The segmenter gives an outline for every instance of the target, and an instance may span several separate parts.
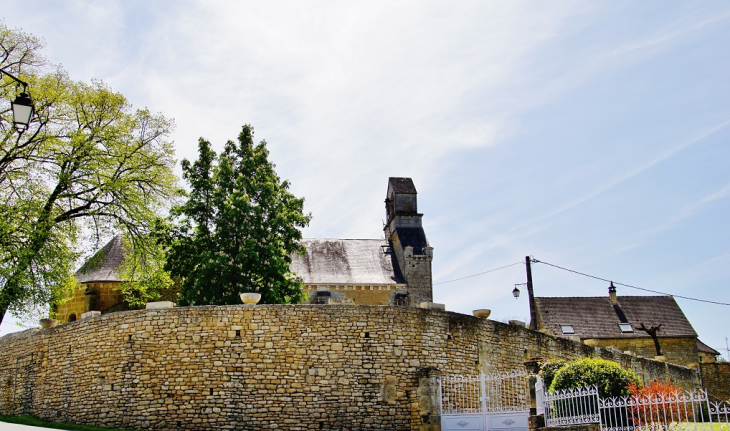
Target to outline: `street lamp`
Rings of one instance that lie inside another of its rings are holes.
[[[13,121],[16,129],[19,133],[23,133],[28,127],[34,111],[34,107],[32,101],[26,91],[28,84],[9,73],[0,69],[1,72],[17,82],[23,85],[23,90],[11,104],[13,113]]]
[[[512,292],[512,293],[516,300],[517,299],[518,299],[520,295],[520,291],[518,287],[518,286],[522,286],[527,284],[525,283],[521,283],[519,284],[515,284],[515,286]]]
[[[14,124],[17,131],[21,133],[27,129],[34,111],[34,107],[32,101],[26,92],[21,92],[19,96],[16,97],[15,101],[11,102],[13,113]]]

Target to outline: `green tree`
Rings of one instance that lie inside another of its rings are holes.
[[[556,371],[549,391],[577,388],[593,385],[597,385],[600,397],[613,397],[629,395],[629,384],[640,384],[640,379],[633,371],[624,369],[616,362],[595,358],[585,358],[572,361],[561,367]]]
[[[144,110],[135,110],[123,95],[114,92],[98,80],[89,84],[72,81],[64,71],[51,65],[39,54],[42,44],[38,39],[0,23],[0,68],[29,83],[28,89],[36,109],[31,126],[21,135],[13,129],[10,102],[17,94],[15,83],[3,74],[0,94],[0,324],[7,310],[19,315],[50,301],[59,301],[57,285],[67,282],[80,255],[80,244],[89,239],[99,240],[115,231],[123,231],[134,242],[148,233],[155,219],[160,216],[176,192],[177,180],[172,170],[175,162],[172,143],[167,140],[172,127],[172,121]]]
[[[149,301],[177,301],[179,290],[176,284],[164,267],[166,260],[163,248],[152,234],[148,234],[136,241],[136,245],[126,244],[127,251],[123,260],[117,269],[117,277],[123,281],[118,288],[123,295],[124,301],[128,307],[134,309],[141,308]]]
[[[268,158],[269,154],[264,140],[254,145],[252,127],[244,125],[238,139],[238,144],[228,140],[221,155],[216,154],[207,140],[199,139],[199,159],[192,164],[186,160],[182,161],[183,177],[190,186],[189,198],[185,203],[173,209],[173,223],[163,234],[169,247],[166,267],[173,275],[180,278],[181,288],[180,303],[189,305],[226,304],[240,303],[239,293],[250,292],[262,293],[262,303],[298,303],[301,298],[301,281],[290,270],[291,254],[303,252],[300,228],[307,226],[312,216],[303,214],[303,198],[297,198],[289,192],[289,182],[280,180]]]

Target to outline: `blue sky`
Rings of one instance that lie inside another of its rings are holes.
[[[177,120],[174,138],[180,158],[195,159],[197,139],[203,135],[220,150],[226,140],[235,138],[243,123],[253,124],[258,139],[266,139],[280,177],[291,180],[293,193],[306,198],[306,209],[314,215],[305,237],[381,238],[388,176],[413,177],[428,239],[434,248],[434,297],[450,310],[467,313],[476,308],[491,308],[493,320],[529,317],[526,295],[516,300],[510,295],[515,283],[525,283],[524,266],[519,265],[453,283],[441,283],[522,261],[525,255],[618,282],[679,295],[730,303],[730,4],[723,1],[687,2],[554,1],[542,2],[364,2],[64,1],[4,0],[2,14],[6,24],[45,38],[48,58],[79,80],[100,79],[127,96],[135,106],[151,108]],[[532,265],[537,296],[606,296],[607,284],[539,264]],[[721,320],[730,307],[677,299],[703,341],[720,349],[730,332]],[[619,286],[619,296],[644,293]],[[0,333],[17,329],[8,318]]]

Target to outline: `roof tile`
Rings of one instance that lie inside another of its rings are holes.
[[[618,326],[621,320],[608,297],[535,297],[537,311],[545,327],[558,335],[562,334],[560,324],[569,324],[573,326],[576,335],[583,339],[588,338],[644,338],[649,336],[644,332],[635,330],[642,323],[648,326],[662,324],[658,337],[697,337],[696,333],[672,296],[619,296],[616,301],[629,323],[634,327],[635,333],[623,333]]]
[[[303,239],[302,243],[306,246],[306,253],[302,256],[296,255],[292,256],[291,270],[301,277],[307,285],[323,284],[328,285],[382,285],[404,283],[403,278],[393,262],[394,256],[383,252],[381,246],[386,244],[383,240],[375,239]]]

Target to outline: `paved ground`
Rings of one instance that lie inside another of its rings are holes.
[[[4,422],[0,422],[0,431],[49,431],[49,428],[45,428],[29,426],[10,423]]]

